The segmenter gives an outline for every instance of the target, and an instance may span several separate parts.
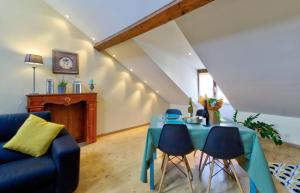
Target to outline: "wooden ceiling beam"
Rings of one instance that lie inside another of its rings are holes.
[[[95,49],[100,51],[130,39],[148,31],[159,26],[177,18],[193,10],[203,6],[213,1],[214,0],[176,0],[158,10],[154,12],[148,16],[131,25],[117,33],[99,42],[94,45]]]

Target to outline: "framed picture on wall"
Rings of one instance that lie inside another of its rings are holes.
[[[78,54],[74,53],[66,52],[65,51],[53,50],[52,53],[53,73],[58,74],[79,74],[78,58]]]

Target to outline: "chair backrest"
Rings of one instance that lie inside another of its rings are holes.
[[[17,114],[4,114],[0,115],[0,141],[6,141],[12,138],[28,117],[31,114],[27,113],[19,113]],[[42,118],[46,120],[47,121],[51,121],[51,116],[50,112],[38,112],[34,113],[31,113]]]
[[[184,124],[165,124],[162,129],[159,141],[158,148],[165,153],[169,155],[178,156],[182,156],[188,154],[194,150],[194,149],[189,133],[187,126]]]
[[[214,126],[216,127],[212,127],[207,137],[204,147],[203,151],[209,155],[215,158],[220,159],[233,159],[240,156],[244,154],[244,150],[239,131],[237,127],[232,127]]]
[[[205,113],[204,110],[205,109],[198,109],[196,113],[196,116],[202,116],[203,117]]]
[[[178,109],[167,109],[166,112],[166,114],[171,114],[182,115],[182,112]]]

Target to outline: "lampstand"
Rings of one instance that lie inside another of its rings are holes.
[[[27,64],[28,64],[32,65],[33,71],[33,93],[31,94],[39,94],[36,91],[36,84],[35,82],[36,76],[35,74],[37,66],[42,66],[43,64],[43,60],[42,56],[31,54],[26,54],[24,62]]]

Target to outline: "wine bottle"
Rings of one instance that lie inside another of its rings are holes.
[[[188,112],[190,115],[191,118],[193,115],[193,109],[192,100],[190,96],[189,101]]]
[[[204,125],[208,127],[210,125],[209,122],[209,114],[207,106],[208,104],[207,105],[207,100],[205,100],[204,105],[204,113],[203,113],[206,120],[206,124],[205,122],[206,125]]]

